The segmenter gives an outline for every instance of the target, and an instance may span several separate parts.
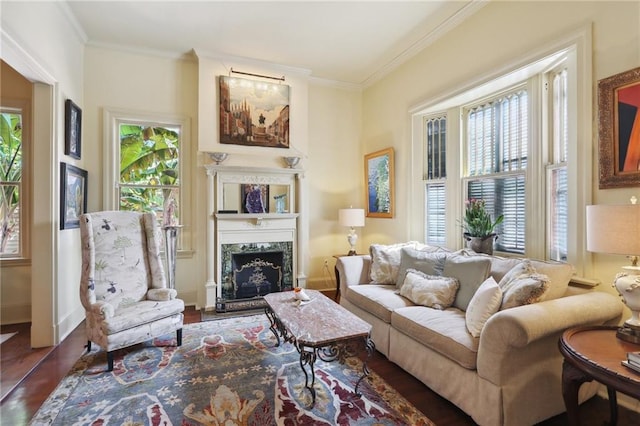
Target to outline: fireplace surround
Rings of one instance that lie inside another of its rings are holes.
[[[205,310],[224,311],[250,309],[265,306],[262,297],[269,292],[289,290],[297,286],[306,287],[306,277],[299,269],[302,253],[299,247],[303,244],[306,233],[301,232],[299,224],[301,214],[298,203],[302,170],[298,169],[256,168],[206,164],[205,168],[208,180],[207,203],[208,212],[207,241],[207,281],[205,285]],[[243,194],[247,187],[261,189],[265,213],[243,213]]]

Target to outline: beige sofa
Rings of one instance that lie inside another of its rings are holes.
[[[487,320],[478,337],[473,337],[467,328],[464,311],[455,307],[440,310],[418,305],[399,294],[395,283],[379,284],[371,282],[372,254],[340,257],[337,262],[341,294],[340,304],[372,325],[372,338],[377,350],[436,392],[462,409],[481,425],[531,425],[565,411],[561,390],[562,357],[558,349],[558,340],[564,330],[573,326],[599,324],[617,324],[621,319],[622,303],[614,296],[600,291],[586,290],[568,285],[574,270],[565,264],[531,261],[537,272],[549,277],[548,290],[541,301],[498,311]],[[524,260],[484,256],[490,260],[490,274],[498,284],[506,273]],[[586,383],[581,387],[579,397],[581,402],[595,395],[597,383]],[[454,255],[474,257],[475,253],[463,251]],[[397,257],[391,269],[398,267]]]

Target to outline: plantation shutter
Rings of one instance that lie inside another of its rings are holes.
[[[495,229],[499,237],[496,244],[496,250],[524,255],[525,243],[525,172],[527,165],[528,141],[528,102],[526,90],[520,89],[503,96],[495,98],[467,110],[467,198],[483,199],[493,221],[500,215],[504,216],[503,222]]]
[[[426,181],[425,190],[425,243],[432,245],[444,245],[446,241],[446,211],[445,207],[446,197],[445,185],[446,171],[446,116],[439,116],[425,120],[425,132],[426,138],[425,143],[424,176]]]

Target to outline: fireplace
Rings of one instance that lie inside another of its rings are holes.
[[[297,197],[302,193],[301,181],[304,175],[303,170],[287,168],[262,168],[205,164],[208,182],[207,201],[208,220],[207,227],[207,279],[202,297],[205,310],[212,309],[225,312],[256,308],[264,306],[263,296],[269,292],[290,290],[297,286],[306,287],[306,278],[304,271],[305,248],[308,235],[300,225],[304,220]],[[268,188],[269,209],[261,213],[244,213],[242,206],[242,188],[246,185],[262,185]]]
[[[233,299],[243,299],[263,296],[272,292],[277,292],[281,291],[282,283],[282,275],[283,251],[277,251],[275,252],[243,253],[237,253],[232,255],[232,264],[233,274],[232,279],[234,292]]]
[[[293,244],[290,240],[282,242],[221,244],[221,290],[216,302],[216,311],[223,312],[260,308],[265,306],[262,296],[271,292],[285,291],[293,289]]]

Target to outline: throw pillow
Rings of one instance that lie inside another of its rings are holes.
[[[372,244],[369,249],[371,257],[370,277],[371,281],[377,284],[395,284],[398,273],[398,268],[400,264],[401,248],[409,246],[414,247],[419,243],[415,241],[390,245]]]
[[[484,326],[488,319],[499,310],[502,302],[502,292],[494,278],[490,276],[480,286],[471,299],[465,314],[465,320],[467,329],[473,337],[479,337]]]
[[[549,290],[549,278],[547,275],[538,273],[531,260],[526,259],[513,268],[500,280],[499,285],[503,293],[503,301],[501,309],[506,309],[517,306],[539,302],[544,298]]]
[[[401,258],[396,283],[396,287],[401,288],[405,278],[408,269],[412,269],[417,270],[429,275],[434,275],[441,276],[443,271],[445,260],[448,252],[443,251],[427,251],[419,250],[409,247],[403,247],[401,250]]]
[[[534,273],[524,274],[518,276],[501,286],[501,289],[503,293],[502,310],[510,308],[538,302],[542,300],[549,288],[549,279],[546,275]]]
[[[453,302],[459,287],[459,283],[456,279],[446,277],[429,275],[413,269],[408,269],[404,282],[400,289],[400,294],[416,304],[441,310],[448,308]]]
[[[466,257],[457,255],[453,255],[446,258],[443,271],[443,276],[455,278],[459,281],[460,287],[457,293],[453,306],[461,310],[466,311],[470,301],[476,291],[489,275],[491,264],[490,259],[483,257]]]

